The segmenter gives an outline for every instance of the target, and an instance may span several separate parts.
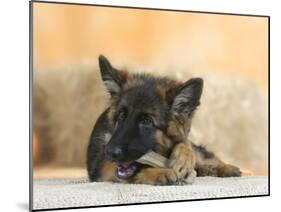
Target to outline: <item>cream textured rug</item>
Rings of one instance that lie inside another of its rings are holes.
[[[89,183],[87,179],[83,178],[56,180],[34,180],[33,189],[33,208],[36,209],[59,208],[70,207],[108,205],[113,204],[126,204],[133,203],[166,201],[199,199],[223,197],[245,196],[254,195],[264,195],[268,194],[268,177],[250,177],[233,178],[198,177],[193,185],[177,186],[158,186],[142,185],[122,184],[105,182],[99,183]]]

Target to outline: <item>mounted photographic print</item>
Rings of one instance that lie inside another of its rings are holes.
[[[30,146],[30,210],[43,210],[108,206],[246,197],[269,196],[269,125],[269,16],[253,15],[143,8],[67,3],[55,3],[40,1],[30,1],[30,8]]]

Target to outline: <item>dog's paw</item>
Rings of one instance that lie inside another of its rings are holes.
[[[226,164],[224,165],[220,167],[219,166],[218,172],[218,176],[221,177],[240,177],[242,173],[240,169],[237,167],[232,165]]]
[[[174,169],[176,173],[180,179],[184,179],[188,177],[194,170],[194,165],[192,160],[191,162],[188,158],[188,157],[183,156],[177,159],[173,159],[169,161],[168,166],[170,168]]]
[[[178,177],[176,173],[173,169],[168,169],[162,173],[159,173],[158,177],[156,179],[155,184],[158,185],[173,185],[178,184]]]
[[[192,151],[186,144],[182,143],[176,146],[173,151],[168,162],[168,167],[174,169],[180,179],[185,179],[194,171],[195,163],[195,157]]]
[[[141,184],[160,185],[177,185],[179,182],[178,177],[176,173],[173,169],[165,168],[149,168],[142,170],[135,178],[134,183]]]

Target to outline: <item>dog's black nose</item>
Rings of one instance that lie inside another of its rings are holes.
[[[117,161],[122,159],[123,155],[123,152],[121,148],[120,147],[117,147],[113,148],[107,148],[106,152],[109,157],[114,160],[118,160]]]

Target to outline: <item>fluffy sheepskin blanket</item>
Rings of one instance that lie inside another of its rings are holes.
[[[245,177],[231,178],[201,177],[196,178],[195,183],[191,185],[179,186],[160,186],[140,185],[113,183],[107,182],[91,183],[85,178],[64,179],[54,180],[34,180],[33,187],[33,209],[40,209],[72,207],[109,205],[154,202],[181,200],[204,199],[208,198],[231,197],[261,195],[268,195],[268,178],[259,176],[243,176]]]

